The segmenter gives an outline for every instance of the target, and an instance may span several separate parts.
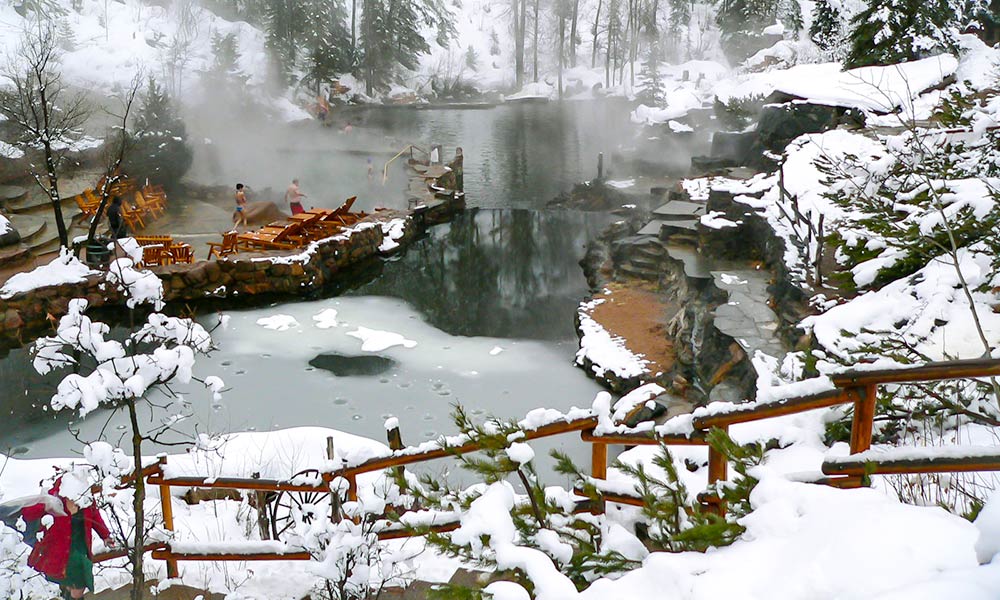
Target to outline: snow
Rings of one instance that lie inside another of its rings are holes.
[[[593,309],[605,300],[597,299],[581,304],[578,311],[580,338],[580,348],[576,356],[576,363],[582,365],[585,360],[591,360],[593,373],[599,378],[609,371],[624,379],[648,374],[648,361],[628,350],[622,338],[612,335],[590,316]]]
[[[720,101],[727,102],[756,95],[767,96],[776,91],[799,97],[817,104],[859,109],[868,112],[889,113],[908,105],[920,92],[939,84],[946,78],[955,73],[959,63],[954,56],[940,55],[916,61],[881,67],[865,67],[843,71],[840,63],[802,64],[786,69],[750,74],[715,88]]]
[[[338,323],[337,319],[338,311],[332,308],[326,308],[312,317],[314,321],[315,326],[320,329],[328,329],[336,327]]]
[[[12,159],[15,160],[24,157],[24,151],[17,147],[4,141],[0,140],[0,158]]]
[[[362,341],[361,350],[367,352],[379,352],[395,346],[401,346],[405,348],[413,348],[417,345],[416,341],[410,340],[397,333],[376,330],[363,327],[358,327],[358,329],[347,333],[347,335],[358,339]]]
[[[706,227],[713,229],[720,230],[728,228],[737,228],[742,222],[735,222],[725,218],[723,213],[720,211],[712,211],[700,217],[700,223]]]
[[[14,274],[0,289],[0,298],[8,299],[17,294],[25,293],[43,287],[84,282],[88,277],[99,275],[99,272],[89,268],[75,257],[69,250],[63,249],[58,257],[48,264],[37,267],[31,271]]]
[[[616,189],[625,189],[630,187],[634,187],[635,183],[635,179],[629,179],[625,180],[611,180],[604,182],[609,186]]]
[[[507,448],[506,452],[511,461],[522,465],[532,461],[535,455],[533,450],[528,444],[519,442],[514,442]]]
[[[257,319],[256,324],[267,329],[278,331],[286,331],[292,328],[298,328],[299,324],[297,320],[290,315],[282,314],[278,314],[269,317],[265,317]],[[318,323],[317,326],[323,328]],[[326,324],[327,320],[322,323]],[[336,312],[334,310],[334,318]]]
[[[391,252],[399,247],[399,241],[404,236],[408,219],[393,219],[381,224],[384,236],[383,241],[379,247],[379,251],[384,253]]]

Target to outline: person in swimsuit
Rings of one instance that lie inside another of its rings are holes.
[[[292,180],[291,185],[286,189],[285,199],[289,206],[289,209],[292,215],[301,214],[305,211],[299,199],[307,196],[299,190],[299,181],[297,178]]]
[[[240,225],[247,226],[246,209],[247,202],[243,184],[239,182],[236,186],[236,192],[235,196],[236,208],[233,216],[234,222],[234,228]]]

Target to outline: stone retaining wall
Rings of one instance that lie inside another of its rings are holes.
[[[408,211],[381,211],[352,226],[348,231],[311,244],[300,250],[263,253],[242,253],[219,260],[155,267],[151,269],[163,282],[165,300],[190,302],[206,299],[232,299],[261,294],[291,294],[318,289],[335,280],[342,271],[372,259],[401,251],[429,226],[450,220],[453,215],[464,208],[464,197],[460,194],[453,198],[436,202],[430,206]],[[69,301],[74,298],[86,298],[93,308],[125,306],[122,294],[104,281],[104,277],[95,275],[79,283],[47,286],[0,300],[0,341],[15,345],[42,332],[67,310]],[[403,235],[381,249],[387,237],[382,227],[397,219],[404,219]]]

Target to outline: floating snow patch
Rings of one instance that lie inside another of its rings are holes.
[[[83,282],[86,277],[99,274],[99,272],[91,269],[81,262],[67,249],[63,249],[58,257],[48,264],[38,267],[31,271],[14,275],[0,289],[0,298],[7,299],[19,293],[27,292],[41,287]]]
[[[495,346],[489,351],[490,356],[494,356],[498,355],[504,351],[504,348],[503,348],[499,346]]]
[[[359,327],[356,331],[348,332],[347,335],[362,340],[362,350],[368,352],[379,352],[394,346],[402,346],[406,348],[412,348],[418,345],[416,341],[410,340],[397,333],[370,329],[363,327]]]
[[[747,280],[741,280],[738,276],[722,273],[720,277],[723,283],[727,285],[743,285],[747,283]]]
[[[606,185],[618,189],[623,189],[635,186],[635,179],[629,179],[627,180],[611,180],[606,182]]]
[[[338,325],[337,317],[338,313],[337,309],[328,308],[330,309],[325,309],[312,317],[316,327],[320,329],[327,329],[335,327]]]
[[[298,327],[299,324],[295,318],[289,315],[281,314],[273,316],[261,318],[256,321],[256,324],[268,329],[279,331],[285,331],[293,327]]]

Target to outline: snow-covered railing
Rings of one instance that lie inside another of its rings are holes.
[[[591,409],[572,409],[565,413],[544,409],[533,411],[518,423],[519,442],[577,432],[592,448],[591,480],[602,493],[602,501],[595,505],[590,500],[577,502],[576,512],[602,512],[604,501],[641,506],[644,502],[634,491],[607,480],[608,445],[707,445],[707,435],[712,428],[727,430],[730,426],[846,404],[855,404],[849,456],[829,457],[821,469],[828,477],[811,481],[835,487],[848,488],[862,486],[865,475],[878,474],[1000,470],[1000,447],[871,448],[877,386],[1000,375],[1000,359],[978,359],[909,365],[866,365],[771,390],[764,399],[741,404],[716,403],[650,428],[648,421],[631,428],[623,423],[623,413],[633,414],[633,410],[611,411],[609,395],[599,396]],[[461,435],[442,438],[403,448],[397,422],[387,431],[392,450],[384,455],[322,471],[311,471],[286,480],[184,476],[166,477],[165,458],[143,470],[147,483],[159,486],[165,530],[174,531],[171,488],[226,488],[255,492],[258,502],[271,502],[275,493],[330,493],[339,498],[336,481],[346,481],[347,500],[357,500],[357,476],[477,451],[482,448],[474,439]],[[309,560],[309,554],[275,539],[232,545],[209,544],[197,547],[174,541],[153,547],[153,557],[167,561],[168,576],[176,577],[178,560]],[[728,466],[726,456],[709,446],[708,484],[726,481]],[[724,513],[725,506],[718,497],[702,493],[699,498],[707,510]],[[645,387],[635,391],[633,401],[623,398],[625,408],[642,406],[653,391]],[[381,540],[412,536],[410,528],[390,527],[379,533]],[[456,528],[458,520],[428,523],[430,531],[444,532]],[[332,439],[327,454],[332,456]]]

